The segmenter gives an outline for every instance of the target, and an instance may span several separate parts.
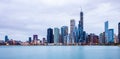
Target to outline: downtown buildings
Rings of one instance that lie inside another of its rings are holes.
[[[76,26],[76,22],[75,19],[70,19],[70,34],[69,31],[69,26],[63,25],[65,26],[59,27],[61,28],[55,27],[54,29],[50,28],[47,29],[47,36],[42,38],[42,39],[41,41],[38,37],[38,35],[34,34],[33,36],[28,38],[28,41],[24,42],[18,41],[11,39],[10,40],[6,34],[5,39],[5,41],[0,41],[0,45],[109,45],[119,43],[120,45],[120,22],[118,25],[118,35],[114,35],[114,29],[109,29],[109,23],[110,22],[106,21],[104,27],[105,31],[99,34],[99,36],[93,33],[88,34],[88,32],[87,34],[85,30],[84,32],[84,14],[81,10],[80,15],[80,19],[77,25],[79,26]]]
[[[109,24],[107,20],[105,23],[105,36],[106,44],[113,44],[114,42],[114,29],[109,29]]]
[[[50,43],[59,44],[57,43],[64,45],[68,45],[81,44],[85,44],[86,42],[86,38],[87,36],[85,30],[84,32],[84,28],[83,23],[84,25],[83,20],[83,13],[81,10],[80,14],[80,18],[79,22],[78,27],[76,26],[75,19],[71,19],[70,22],[70,33],[68,33],[69,31],[68,26],[62,26],[61,29],[57,28],[54,28],[54,30],[52,28],[48,28],[47,33],[47,42]],[[52,34],[53,32],[54,31],[54,34]]]

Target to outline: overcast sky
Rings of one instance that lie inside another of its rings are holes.
[[[70,24],[70,19],[75,19],[76,23],[76,27],[78,25],[79,17],[80,19],[79,14],[81,10],[80,7],[82,7],[82,11],[84,12],[84,30],[88,33],[94,33],[98,35],[100,33],[104,31],[104,22],[108,20],[109,22],[109,28],[114,28],[115,32],[116,35],[118,31],[117,29],[118,27],[118,22],[120,22],[120,0],[0,0],[0,40],[4,40],[4,36],[7,35],[8,35],[10,39],[20,40],[24,41],[28,40],[28,37],[34,35],[32,34],[36,34],[39,35],[39,39],[42,39],[42,37],[46,37],[47,32],[47,28],[51,27],[52,28],[56,27],[60,28],[60,27],[65,25],[69,26]]]

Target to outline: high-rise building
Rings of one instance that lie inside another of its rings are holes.
[[[119,44],[120,42],[120,21],[118,24],[118,34]]]
[[[5,38],[5,42],[8,42],[9,40],[8,36],[6,34]]]
[[[29,43],[33,42],[32,41],[32,38],[30,36],[29,38]]]
[[[80,15],[80,20],[78,26],[78,40],[79,42],[83,42],[84,41],[83,38],[84,35],[83,34],[84,29],[83,22],[83,12],[81,10]]]
[[[64,43],[64,36],[68,35],[68,26],[62,26],[61,29],[61,43],[65,44]]]
[[[54,42],[55,44],[59,43],[60,33],[59,32],[59,28],[54,28]]]
[[[38,36],[39,35],[33,35],[33,44],[36,45],[38,44],[38,39],[39,41]]]
[[[105,39],[107,44],[109,40],[109,36],[108,35],[109,33],[108,24],[109,26],[108,21],[106,21],[105,24]]]
[[[114,41],[115,45],[117,43],[119,43],[118,37],[115,33],[114,36]]]
[[[76,20],[72,19],[70,21],[70,42],[73,43],[74,43],[75,39],[75,21]]]
[[[114,29],[109,29],[109,35],[108,33],[109,37],[108,35],[109,39],[108,42],[110,43],[114,43]]]
[[[78,43],[78,30],[76,26],[75,27],[73,34],[74,38],[74,43]]]
[[[114,29],[109,29],[109,24],[107,20],[105,23],[105,39],[107,44],[112,43],[114,43]]]
[[[53,31],[53,29],[52,28],[48,28],[47,31],[47,43],[54,43]]]
[[[100,32],[99,39],[99,44],[105,44],[105,32],[101,33]]]
[[[38,35],[33,35],[33,41],[37,40],[35,41],[37,41],[38,39]]]
[[[102,40],[103,38],[103,33],[100,33],[99,36],[99,44],[103,44]]]
[[[86,40],[87,34],[84,30],[83,32],[83,43],[86,43]]]

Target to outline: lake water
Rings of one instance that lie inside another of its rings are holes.
[[[116,46],[0,46],[0,59],[120,59],[120,47]]]

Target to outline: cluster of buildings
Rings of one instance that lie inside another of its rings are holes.
[[[10,39],[12,40],[9,40],[7,34],[5,37],[5,41],[1,40],[0,43],[0,45],[115,45],[120,44],[120,22],[118,25],[118,35],[115,35],[114,33],[114,29],[109,29],[109,23],[107,20],[105,23],[105,27],[104,25],[105,30],[104,32],[99,34],[100,35],[93,34],[95,33],[91,33],[89,34],[85,32],[87,31],[84,31],[84,24],[83,20],[84,16],[83,18],[84,15],[82,11],[80,13],[80,19],[78,25],[79,26],[76,26],[75,19],[71,19],[70,22],[70,33],[69,33],[68,29],[69,31],[68,27],[69,28],[68,26],[63,26],[59,29],[58,27],[52,28],[48,28],[47,31],[47,35],[45,39],[44,37],[41,41],[38,37],[38,35],[33,35],[33,37],[29,37],[28,40],[29,41],[23,42]]]

